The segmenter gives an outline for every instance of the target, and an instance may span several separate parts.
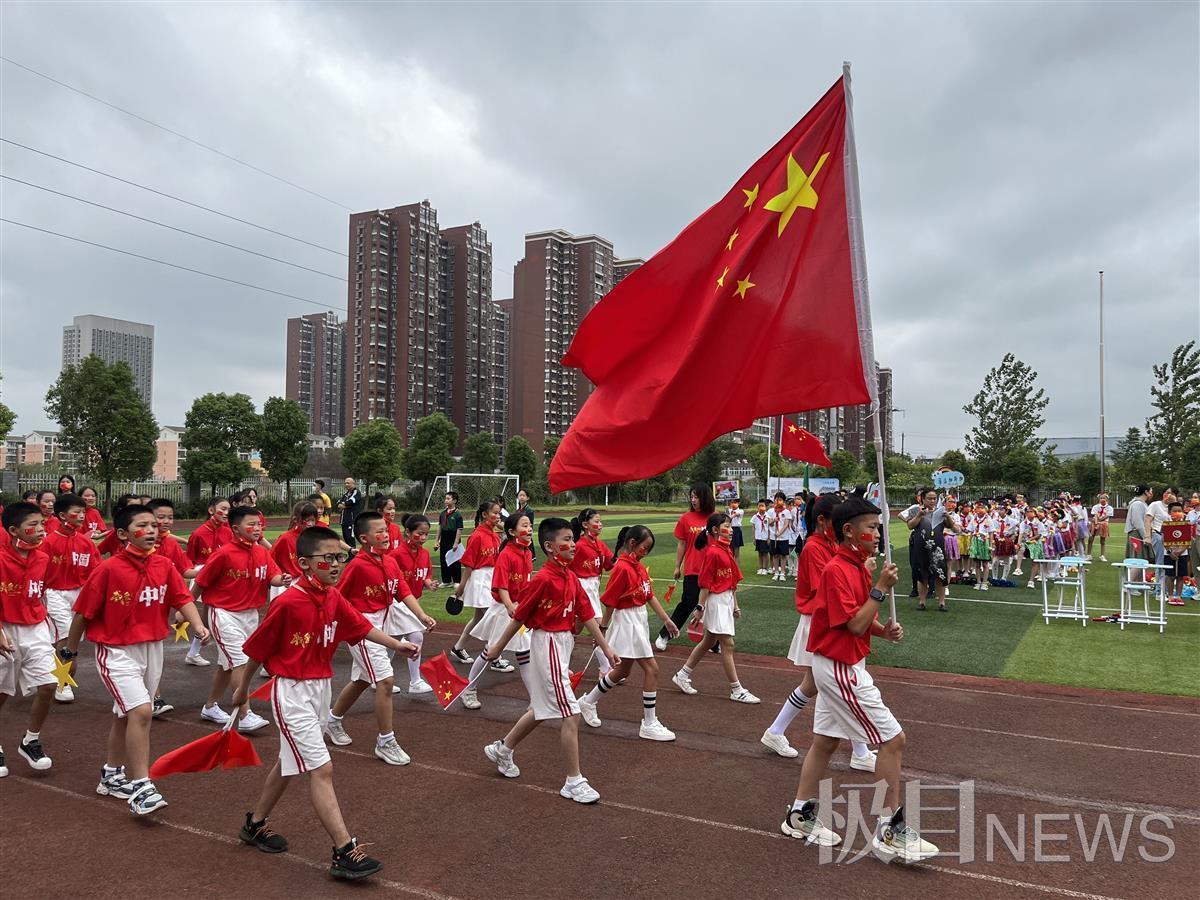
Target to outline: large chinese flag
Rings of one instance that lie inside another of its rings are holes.
[[[727,193],[647,263],[625,279],[586,315],[562,363],[580,369],[596,387],[563,439],[549,471],[552,491],[651,477],[673,467],[715,439],[762,416],[871,402],[875,378],[849,99],[848,71],[784,138],[749,168]]]
[[[787,459],[806,462],[830,468],[831,462],[818,438],[792,420],[784,417],[781,424],[780,455]]]

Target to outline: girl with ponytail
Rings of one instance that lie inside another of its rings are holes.
[[[578,577],[590,601],[594,611],[601,612],[600,583],[602,573],[613,569],[614,559],[612,551],[600,540],[603,527],[600,512],[591,508],[585,508],[570,522],[577,549],[570,568]],[[595,652],[601,676],[607,673],[610,667],[607,659],[597,646]]]

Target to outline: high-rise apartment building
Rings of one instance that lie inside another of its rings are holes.
[[[511,370],[510,361],[513,300],[508,298],[496,302],[494,318],[493,342],[492,417],[492,432],[497,443],[503,445],[509,436],[509,391],[511,380]]]
[[[828,455],[840,449],[851,453],[870,470],[874,461],[867,452],[868,446],[877,440],[870,414],[870,404],[860,405],[808,411],[790,416],[822,442]],[[892,370],[876,365],[877,393],[880,405],[880,421],[885,456],[893,452],[893,411]],[[776,421],[774,429],[774,440],[778,442],[780,422]]]
[[[495,328],[499,311],[492,299],[492,249],[485,230],[477,223],[445,229],[440,232],[440,261],[442,330],[449,355],[437,361],[442,384],[439,390],[448,400],[447,415],[460,429],[460,441],[479,432],[495,433],[494,411],[496,374],[495,353]]]
[[[407,443],[416,420],[447,408],[448,379],[444,367],[449,339],[447,320],[441,315],[442,282],[440,274],[441,246],[436,212],[427,201],[389,209],[351,214],[349,223],[348,318],[346,325],[346,375],[344,411],[346,431],[375,418],[391,419]]]
[[[285,397],[297,402],[309,416],[309,433],[338,437],[345,434],[343,411],[345,395],[345,327],[334,312],[330,311],[287,319],[286,372]]]
[[[126,362],[132,371],[135,388],[148,407],[152,405],[153,374],[154,326],[95,315],[74,316],[72,324],[63,327],[62,358],[62,369],[78,364],[87,357],[94,354],[110,365],[120,361]]]
[[[613,245],[597,235],[576,236],[559,229],[526,234],[525,256],[515,267],[511,333],[509,431],[526,438],[540,456],[546,436],[563,436],[592,388],[581,372],[564,368],[560,362],[585,314],[613,287]]]
[[[638,268],[645,264],[646,260],[639,258],[630,258],[626,259],[617,259],[613,261],[613,287],[620,283],[626,277]]]

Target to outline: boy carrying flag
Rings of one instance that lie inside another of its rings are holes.
[[[296,551],[303,578],[274,600],[260,626],[246,641],[243,648],[249,659],[244,677],[233,693],[233,703],[240,708],[248,702],[248,686],[262,664],[274,677],[272,701],[280,737],[280,758],[270,770],[254,808],[247,815],[238,839],[269,854],[287,851],[287,841],[266,826],[267,819],[294,775],[309,773],[312,804],[333,845],[330,875],[340,879],[360,879],[378,872],[383,864],[367,855],[346,828],[334,789],[332,760],[322,737],[330,706],[333,655],[341,642],[354,644],[367,640],[408,655],[416,654],[416,645],[389,637],[373,625],[335,589],[346,557],[337,534],[325,527],[312,527],[298,535]]]
[[[56,649],[65,645],[73,614],[74,603],[84,583],[99,563],[99,556],[95,542],[84,534],[87,506],[82,498],[72,493],[57,496],[54,505],[54,514],[59,523],[57,529],[46,536],[41,548],[48,558],[45,586],[45,603]],[[64,703],[73,702],[75,698],[70,684],[64,684],[55,690],[55,700]],[[70,670],[73,676],[75,668],[73,663]]]
[[[168,805],[149,777],[149,744],[152,704],[162,672],[163,640],[169,632],[168,611],[175,608],[183,615],[202,644],[209,637],[180,573],[168,559],[154,552],[159,537],[155,514],[146,506],[131,503],[116,515],[113,527],[125,548],[99,565],[80,592],[65,649],[59,652],[64,660],[75,659],[80,639],[85,635],[96,647],[97,670],[114,700],[114,720],[108,739],[106,759],[96,793],[127,800],[132,813],[144,815]]]

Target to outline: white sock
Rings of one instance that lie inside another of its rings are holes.
[[[771,734],[784,735],[787,729],[812,698],[804,694],[798,686],[791,693],[781,708],[776,718],[768,730]]]
[[[598,664],[599,671],[602,676],[606,674],[611,670],[611,666],[606,656],[600,648],[596,647],[593,652]]]
[[[600,697],[615,686],[607,674],[602,675],[596,686],[585,696],[584,700],[589,704],[594,705],[598,704]]]
[[[866,743],[859,741],[851,741],[852,749],[853,756],[861,757],[867,755],[870,751]]]
[[[328,722],[331,724],[335,724],[343,722],[343,717],[338,716],[330,712],[328,716]]]
[[[730,682],[730,687],[731,693],[741,690],[742,686],[740,680],[736,681]]]
[[[656,710],[656,691],[652,692],[646,692],[644,691],[642,695],[643,699],[643,720],[645,724],[651,724],[657,721]]]
[[[421,663],[421,654],[419,650],[416,658],[407,660],[407,665],[409,674],[410,682],[415,682],[421,679],[420,667]],[[405,636],[405,639],[412,643],[416,644],[419,649],[423,644],[423,632],[414,632]]]
[[[476,658],[469,673],[468,682],[474,682],[482,672],[489,661],[481,653]]]
[[[530,655],[530,651],[527,650],[523,651],[516,651],[515,656],[519,674],[526,689],[527,696],[532,696],[530,685],[531,670],[529,665]]]
[[[377,737],[377,747],[383,747],[390,741],[394,739],[394,730],[385,734],[379,734]]]
[[[201,645],[201,640],[197,637],[192,637],[187,655],[192,656],[196,656],[200,655]]]
[[[28,743],[32,741],[37,740],[40,736],[40,732],[33,732],[26,730],[24,738],[22,743]]]

